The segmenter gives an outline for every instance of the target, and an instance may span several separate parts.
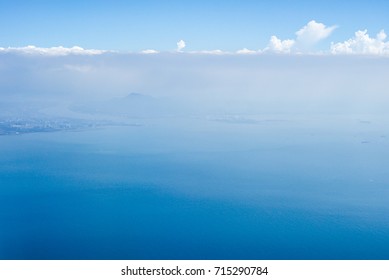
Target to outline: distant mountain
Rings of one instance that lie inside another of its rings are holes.
[[[106,105],[121,107],[136,106],[142,105],[143,106],[148,106],[150,105],[159,102],[155,98],[149,95],[147,95],[139,93],[131,93],[126,96],[121,98],[117,98],[109,100]]]

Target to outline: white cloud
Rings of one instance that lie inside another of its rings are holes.
[[[144,54],[155,54],[159,53],[159,51],[152,49],[148,49],[146,50],[142,50],[141,53]]]
[[[297,39],[296,37],[296,42],[299,44],[310,46],[328,37],[337,27],[335,26],[326,27],[323,23],[319,23],[314,20],[311,20],[310,22],[298,31],[296,33]]]
[[[323,23],[319,23],[314,20],[312,20],[299,30],[295,33],[297,38],[291,39],[282,40],[275,36],[271,36],[268,46],[263,50],[268,52],[283,53],[290,53],[309,49],[311,47],[318,42],[328,37],[337,26],[326,27]]]
[[[237,51],[236,53],[239,54],[255,54],[260,53],[260,51],[256,51],[247,49],[248,48],[244,48],[242,49]]]
[[[27,54],[32,55],[41,55],[54,56],[77,55],[98,55],[104,53],[108,51],[103,50],[89,49],[84,49],[78,46],[76,46],[69,48],[63,47],[61,46],[57,47],[43,48],[30,45],[25,47],[16,47],[0,48],[0,52],[15,53]]]
[[[210,50],[196,51],[192,51],[189,53],[194,54],[205,54],[218,55],[222,55],[231,54],[231,52],[223,51],[219,49],[215,49],[217,50]]]
[[[185,41],[181,40],[177,42],[177,52],[182,52],[182,51],[186,46],[186,45]]]
[[[290,39],[285,40],[281,40],[275,36],[271,36],[268,46],[263,50],[277,53],[290,53],[295,43],[295,41]]]
[[[214,54],[218,55],[227,54],[229,53],[218,49],[217,50],[201,51],[201,53],[208,54]]]
[[[383,29],[378,33],[375,38],[370,37],[366,30],[360,31],[355,32],[355,36],[352,38],[342,43],[331,43],[331,54],[356,54],[379,55],[389,55],[389,41],[384,42],[387,36]]]

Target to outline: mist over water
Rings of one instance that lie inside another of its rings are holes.
[[[385,75],[389,62],[388,58],[334,56],[230,55],[213,55],[174,53],[150,55],[132,54],[105,54],[97,56],[86,56],[74,55],[59,57],[52,57],[28,55],[1,54],[0,83],[2,102],[26,103],[44,106],[55,104],[64,104],[104,102],[119,98],[124,98],[133,92],[152,97],[170,104],[170,110],[175,111],[185,107],[185,113],[236,113],[247,114],[304,113],[371,114],[384,113],[388,98],[386,90],[388,82]],[[143,113],[153,113],[153,107]]]
[[[0,259],[387,259],[389,250],[389,210],[387,201],[389,181],[386,168],[389,162],[389,119],[385,111],[388,105],[387,82],[388,59],[363,57],[287,56],[254,55],[232,56],[173,54],[144,55],[124,54],[55,57],[2,55],[0,70],[1,118],[0,131]]]

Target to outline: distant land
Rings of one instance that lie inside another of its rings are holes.
[[[71,104],[70,106],[54,104],[50,106],[34,106],[33,103],[23,102],[4,103],[0,104],[1,111],[0,116],[0,135],[11,135],[29,133],[62,131],[69,130],[78,130],[91,129],[106,126],[118,125],[123,126],[139,126],[140,124],[133,121],[132,117],[146,117],[151,116],[146,111],[150,112],[151,108],[156,108],[155,102],[153,97],[136,93],[132,93],[125,97],[112,99],[105,102],[97,102],[86,105],[75,105]],[[152,116],[156,116],[156,111],[152,110]],[[76,117],[71,115],[74,110]],[[64,111],[59,109],[65,106]]]
[[[107,121],[101,120],[87,120],[79,119],[61,118],[51,119],[45,118],[41,119],[35,118],[18,118],[16,119],[0,119],[0,135],[11,135],[29,133],[46,132],[50,132],[72,130],[79,130],[99,128],[99,127],[115,125],[138,125],[120,122]]]

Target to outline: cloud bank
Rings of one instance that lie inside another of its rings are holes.
[[[389,60],[372,58],[360,59],[354,56],[317,56],[233,55],[194,54],[185,52],[178,55],[174,53],[160,53],[156,55],[146,55],[139,53],[113,53],[109,55],[77,56],[65,56],[53,57],[37,55],[33,56],[2,54],[0,66],[0,95],[2,102],[18,102],[25,106],[33,102],[41,104],[51,103],[58,104],[71,104],[101,102],[127,96],[134,92],[164,100],[177,111],[187,114],[246,114],[343,113],[367,113],[386,112],[389,105],[389,96],[387,92],[389,81],[386,77],[389,67]]]
[[[295,38],[291,39],[281,39],[275,35],[271,36],[268,44],[264,49],[252,50],[245,48],[232,52],[218,49],[214,50],[185,51],[186,43],[184,40],[180,40],[176,43],[177,47],[174,52],[196,54],[225,55],[237,54],[238,55],[261,54],[271,53],[280,54],[306,54],[351,55],[389,55],[389,41],[384,41],[388,38],[383,29],[374,37],[370,37],[367,30],[360,30],[355,33],[354,37],[342,42],[332,42],[328,49],[319,51],[314,48],[319,42],[329,37],[337,27],[336,25],[328,26],[322,23],[311,20],[304,26],[295,32]],[[0,53],[12,53],[28,55],[62,56],[71,55],[98,55],[113,51],[93,49],[87,49],[77,46],[68,48],[61,46],[57,47],[43,48],[30,45],[25,47],[16,47],[0,48]],[[157,54],[161,52],[154,49],[146,49],[139,52],[141,54]]]

